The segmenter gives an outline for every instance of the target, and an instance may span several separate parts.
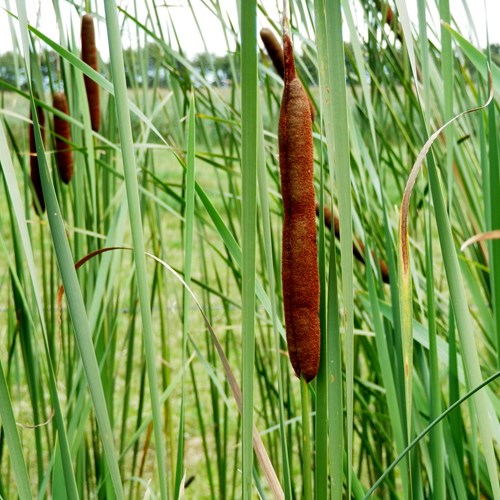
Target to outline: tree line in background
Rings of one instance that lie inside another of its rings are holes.
[[[225,86],[232,83],[234,73],[239,74],[240,63],[238,52],[221,55],[216,55],[207,52],[197,54],[189,59],[185,59],[180,55],[175,68],[171,67],[165,63],[162,50],[156,44],[152,43],[137,50],[127,49],[124,54],[128,87],[137,83],[142,84],[142,65],[147,64],[149,78],[148,86],[155,84],[165,87],[169,86],[168,71],[175,70],[176,74],[182,74],[181,83],[185,83],[188,88],[196,84],[196,74],[200,75],[215,86]],[[11,50],[0,55],[0,83],[16,86],[20,83],[25,89],[25,70]],[[57,54],[52,51],[46,51],[40,65],[43,77],[47,84],[52,76],[49,68],[53,68],[52,74],[57,74],[56,69],[59,63]],[[309,52],[304,52],[302,57],[305,81],[309,84],[318,84],[318,75],[316,65]],[[102,62],[101,66],[103,74],[109,74],[109,62]],[[264,53],[260,53],[261,59],[268,59]],[[268,66],[272,66],[270,60]]]
[[[130,88],[133,82],[142,84],[141,78],[143,73],[140,66],[146,62],[149,76],[148,86],[155,84],[161,87],[169,87],[169,71],[175,70],[176,74],[182,74],[181,83],[188,88],[196,84],[195,73],[200,75],[215,86],[226,86],[232,84],[234,71],[239,74],[240,63],[238,52],[221,55],[217,55],[207,52],[197,54],[189,60],[178,59],[176,68],[172,68],[165,64],[161,49],[156,44],[152,43],[138,50],[128,49],[123,52],[126,66],[127,84]],[[11,50],[0,55],[0,84],[17,86],[20,82],[25,91],[25,69],[18,61]],[[302,67],[301,75],[307,85],[318,85],[318,75],[317,66],[310,52],[306,50],[302,52],[301,60]],[[51,78],[49,68],[54,68],[53,74],[57,74],[58,56],[54,51],[46,51],[41,66],[42,75],[47,84]],[[355,83],[357,78],[354,71],[349,71],[353,66],[351,62],[352,52],[350,43],[345,43],[346,71],[348,82]],[[500,44],[491,44],[490,48],[492,60],[496,65],[500,66]],[[262,51],[259,55],[271,68],[272,64]],[[108,62],[101,65],[104,75],[109,73]],[[19,81],[16,76],[19,75]]]

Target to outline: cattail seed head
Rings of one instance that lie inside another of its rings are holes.
[[[402,41],[402,31],[401,27],[399,23],[395,18],[395,14],[391,6],[381,0],[377,0],[376,5],[378,11],[382,13],[384,17],[384,22],[392,29],[396,36],[399,41]]]
[[[325,206],[324,209],[324,225],[330,230],[334,229],[335,238],[340,239],[340,226],[338,217],[333,215],[331,209]],[[364,264],[365,262],[365,247],[363,243],[360,239],[356,239],[353,243],[353,256],[359,261]],[[382,279],[386,283],[390,283],[390,275],[388,266],[382,258],[378,259],[378,263]],[[316,203],[316,215],[320,216],[320,208],[319,203]],[[375,259],[375,254],[372,250],[372,255]]]
[[[331,210],[326,206],[324,206],[324,225],[330,230],[334,229],[334,232],[337,239],[340,237],[340,233],[339,222],[338,217],[334,216]],[[321,220],[320,213],[320,206],[318,202],[316,204],[316,214]]]
[[[392,24],[394,15],[393,12],[392,8],[389,6],[387,6],[386,17],[385,21],[386,23],[386,24],[390,25]]]
[[[378,259],[380,271],[382,278],[383,282],[389,284],[390,282],[390,274],[388,266],[384,260],[382,259]]]
[[[98,59],[97,48],[95,42],[95,34],[93,17],[89,14],[85,14],[82,18],[81,37],[82,50],[81,55],[82,60],[96,71],[98,71]],[[95,81],[84,75],[85,84],[90,113],[92,128],[94,131],[98,131],[100,127],[100,101],[99,86]]]
[[[33,115],[31,112],[31,122],[29,126],[30,159],[30,176],[31,180],[37,200],[34,199],[34,206],[37,213],[40,217],[45,211],[45,204],[41,182],[38,161],[35,138],[33,120]],[[45,142],[45,117],[42,108],[37,106],[36,110],[42,138],[42,141]]]
[[[71,149],[71,131],[69,122],[58,116],[54,115],[55,150],[55,156],[60,178],[64,183],[68,184],[73,176],[74,166],[73,153]],[[68,104],[66,96],[63,92],[58,92],[53,95],[53,107],[63,113],[69,116]]]
[[[281,44],[272,31],[268,28],[263,28],[260,32],[260,36],[262,41],[278,75],[283,79],[284,77],[284,59],[283,50]]]
[[[285,86],[281,105],[279,125],[279,153],[282,195],[284,208],[282,251],[282,276],[286,331],[290,359],[297,376],[303,376],[307,383],[316,376],[319,366],[320,343],[319,308],[319,276],[318,269],[315,212],[315,195],[313,181],[314,167],[312,131],[309,99],[295,72],[292,45],[289,36],[284,34],[284,78]]]

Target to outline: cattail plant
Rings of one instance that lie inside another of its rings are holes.
[[[336,238],[340,240],[340,226],[338,217],[334,216],[329,208],[325,206],[324,209],[324,224],[329,230],[333,230]],[[364,264],[365,262],[365,247],[362,241],[358,237],[353,243],[353,255],[358,261]],[[389,269],[387,263],[382,259],[378,259],[378,264],[382,278],[385,283],[389,283]],[[316,207],[316,214],[319,215],[319,205],[317,202]],[[373,250],[371,255],[374,255]]]
[[[45,204],[41,182],[37,154],[35,139],[33,119],[33,115],[31,113],[31,122],[29,128],[30,158],[30,176],[36,197],[36,200],[34,197],[34,206],[37,213],[40,217],[45,211]],[[42,141],[45,142],[45,117],[42,108],[37,106],[36,110],[42,138]]]
[[[71,140],[71,131],[69,121],[54,114],[55,151],[55,156],[60,178],[64,183],[68,184],[72,178],[74,170],[73,153],[70,146]],[[65,93],[58,92],[53,95],[53,107],[62,113],[69,115],[68,104]]]
[[[97,48],[95,42],[95,34],[93,17],[89,14],[85,14],[82,18],[81,39],[82,48],[81,55],[82,60],[96,71],[98,71],[98,57]],[[92,129],[97,132],[100,127],[100,103],[99,86],[95,81],[84,75],[85,84],[91,120]]]
[[[260,36],[262,41],[271,60],[276,71],[281,78],[284,79],[285,72],[284,65],[284,57],[283,50],[280,43],[272,31],[267,28],[263,28],[260,32]],[[308,99],[310,108],[311,120],[314,121],[316,117],[316,111],[314,106],[308,96]]]
[[[290,359],[297,376],[301,376],[308,382],[316,376],[319,366],[320,343],[319,306],[319,278],[317,256],[315,209],[315,195],[313,181],[314,170],[313,147],[310,107],[308,96],[296,74],[291,40],[288,34],[284,34],[284,87],[279,120],[279,156],[284,214],[282,245],[282,279],[287,341]]]

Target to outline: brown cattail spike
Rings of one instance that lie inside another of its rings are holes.
[[[40,217],[44,211],[45,213],[45,204],[41,182],[37,155],[35,138],[33,120],[33,114],[31,114],[31,118],[32,122],[29,127],[30,158],[30,176],[36,197],[34,200],[34,206],[37,213]],[[36,110],[42,138],[42,141],[45,142],[45,117],[42,108],[37,106]]]
[[[391,25],[392,25],[393,19],[393,11],[391,7],[387,5],[386,10],[387,8],[386,17],[386,21],[385,19],[386,24]]]
[[[280,43],[271,30],[267,28],[263,28],[260,32],[261,39],[278,75],[283,79],[285,78],[285,67],[283,50]],[[310,109],[311,119],[313,122],[316,117],[316,111],[312,102],[308,97]]]
[[[273,64],[276,71],[281,78],[284,79],[284,59],[283,50],[280,43],[274,34],[271,30],[267,28],[263,28],[260,32],[260,37]]]
[[[314,168],[312,132],[309,99],[300,81],[296,76],[291,41],[288,34],[284,34],[284,77],[285,85],[281,106],[279,124],[279,153],[282,195],[284,208],[282,251],[282,279],[287,341],[290,359],[297,376],[302,376],[308,382],[316,376],[319,367],[320,345],[319,302],[319,278],[317,256],[315,209],[315,195],[313,181]]]
[[[326,205],[324,208],[324,223],[327,228],[331,230],[333,228],[336,239],[340,239],[340,227],[338,218],[332,214],[332,211]],[[356,239],[353,243],[353,256],[359,261],[364,264],[365,262],[365,248],[363,243],[360,239]],[[390,279],[389,274],[389,269],[385,261],[379,258],[378,263],[382,279],[385,283],[389,283]],[[319,210],[320,208],[318,203],[316,203],[316,213],[319,217]],[[371,255],[375,258],[373,250]]]
[[[378,11],[382,13],[385,17],[384,22],[392,29],[396,36],[398,40],[402,41],[402,30],[400,25],[395,18],[394,12],[390,5],[385,2],[378,0],[376,4]]]
[[[64,183],[68,184],[72,178],[74,170],[73,153],[71,149],[71,132],[70,125],[68,121],[54,114],[55,151],[55,156],[60,178]],[[68,106],[66,95],[62,92],[56,92],[53,97],[53,107],[65,115],[69,115]]]
[[[98,56],[95,41],[95,34],[93,17],[89,14],[85,14],[82,18],[81,38],[82,48],[81,56],[82,60],[96,71],[98,71]],[[91,119],[92,129],[97,132],[100,127],[100,103],[99,86],[95,81],[84,75],[84,78],[88,101]]]

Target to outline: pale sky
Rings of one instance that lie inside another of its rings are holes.
[[[182,47],[188,56],[207,50],[219,54],[225,54],[228,46],[232,51],[235,46],[234,37],[225,39],[219,16],[212,12],[199,0],[118,0],[119,5],[145,23],[148,16],[148,10],[154,2],[157,6],[165,36],[175,37],[169,26],[175,26]],[[500,43],[500,31],[498,27],[500,16],[500,2],[496,0],[450,0],[450,9],[460,32],[474,44],[482,47],[486,47],[486,17],[489,23],[490,43]],[[58,31],[53,0],[26,0],[29,22],[54,39]],[[79,39],[80,20],[74,7],[70,2],[59,0],[64,27],[64,36],[74,36]],[[10,36],[9,15],[4,11],[10,7],[16,13],[16,0],[0,0],[0,32],[4,35],[0,50],[4,52],[12,49],[12,36]],[[230,22],[238,30],[236,0],[219,0],[222,12],[222,18],[226,24]],[[278,5],[281,10],[282,0],[259,0],[275,23],[280,20]],[[107,59],[107,42],[104,22],[102,19],[97,25],[98,41],[102,58]],[[361,9],[355,0],[350,0],[360,32],[364,36],[364,26]],[[136,32],[132,23],[128,21],[124,36],[124,46],[129,46],[132,40],[136,40]],[[103,0],[91,0],[91,5],[100,16],[104,16]],[[406,0],[411,19],[416,20],[416,8],[417,0]],[[437,11],[434,7],[428,11],[428,16],[435,31],[438,24]],[[473,18],[474,25],[470,25],[464,5],[473,10]],[[203,41],[193,15],[193,10],[201,24],[200,28],[205,36]],[[259,28],[269,24],[259,12]],[[139,7],[136,15],[133,10],[135,5]],[[17,22],[14,18],[12,25],[17,27]],[[345,39],[349,37],[345,26]],[[485,8],[488,13],[485,17]]]

